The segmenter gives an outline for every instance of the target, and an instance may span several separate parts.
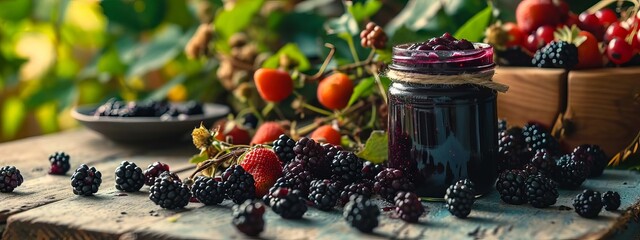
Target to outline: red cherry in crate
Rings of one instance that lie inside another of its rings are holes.
[[[584,12],[579,15],[579,21],[581,23],[577,26],[581,29],[592,33],[598,40],[598,41],[602,41],[605,30],[604,26],[600,23],[600,20],[594,15],[596,14],[592,14],[585,12]]]
[[[574,25],[578,26],[580,25],[580,21],[579,20],[578,15],[577,15],[573,13],[569,13],[567,18],[563,24],[569,27],[570,27]]]
[[[554,36],[555,28],[551,26],[542,26],[537,29],[535,34],[538,40],[539,41],[543,42],[545,45],[553,41],[554,40]]]
[[[508,22],[503,25],[503,29],[506,30],[509,35],[509,40],[506,44],[507,47],[520,46],[525,42],[526,35],[525,34],[515,23],[511,22]]]
[[[534,34],[530,34],[532,35],[529,35],[523,45],[526,49],[532,53],[535,53],[540,47],[544,46],[542,42],[543,41],[538,40],[537,36]]]
[[[607,29],[604,36],[604,41],[607,42],[611,41],[613,38],[617,37],[623,39],[625,39],[629,34],[630,33],[628,29],[624,28],[619,22],[614,22],[616,23],[611,24]]]
[[[609,60],[618,65],[623,64],[629,61],[633,56],[635,52],[631,45],[627,43],[623,38],[614,37],[607,45],[606,53]]]
[[[603,26],[608,26],[618,21],[617,15],[616,14],[613,10],[608,8],[603,8],[605,9],[601,9],[596,12],[595,15]]]

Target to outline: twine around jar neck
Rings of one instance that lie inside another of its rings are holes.
[[[508,90],[509,86],[497,82],[491,81],[494,74],[494,70],[477,73],[466,73],[454,75],[433,75],[418,73],[400,71],[388,69],[385,74],[389,78],[397,81],[421,84],[435,84],[452,85],[473,84],[489,88],[503,93]]]

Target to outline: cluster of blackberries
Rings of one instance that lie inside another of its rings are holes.
[[[557,188],[576,189],[589,177],[597,177],[601,175],[607,164],[607,159],[603,151],[597,145],[582,145],[575,148],[572,152],[562,155],[562,150],[557,140],[542,126],[534,123],[526,124],[523,128],[515,127],[508,128],[506,121],[502,120],[498,122],[499,133],[498,150],[498,164],[499,176],[496,184],[496,188],[500,194],[503,201],[510,204],[523,204],[529,202],[533,207],[542,208],[555,204],[558,195]]]
[[[432,38],[425,42],[417,43],[411,45],[406,49],[411,50],[467,50],[475,48],[473,44],[466,39],[462,39],[458,40],[449,33],[445,33],[440,37]]]
[[[94,115],[97,116],[124,117],[160,117],[164,119],[168,119],[175,117],[203,114],[203,108],[201,104],[195,101],[190,101],[184,104],[179,105],[170,103],[164,100],[162,101],[144,101],[137,102],[133,101],[127,102],[111,98],[95,110]]]
[[[577,213],[581,216],[587,218],[594,218],[598,216],[603,207],[608,211],[612,211],[616,210],[620,207],[621,203],[620,195],[616,192],[608,191],[602,195],[600,192],[589,190],[591,189],[586,189],[581,193],[576,196],[573,201],[573,205]]]
[[[549,44],[535,52],[534,56],[531,63],[535,66],[543,68],[559,68],[570,69],[578,64],[578,51],[577,46],[573,44],[565,41],[553,41],[549,43]]]
[[[13,191],[14,189],[22,184],[24,180],[23,177],[18,169],[14,166],[4,166],[0,168],[0,192],[4,193],[8,193]]]

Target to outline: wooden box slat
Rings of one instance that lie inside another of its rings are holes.
[[[505,93],[498,93],[498,117],[502,119],[506,119],[510,125],[515,125],[522,126],[528,122],[534,120],[547,126],[552,126],[556,119],[559,113],[563,112],[565,108],[566,90],[566,71],[559,69],[548,69],[517,67],[497,67],[493,80],[508,85],[510,89]]]

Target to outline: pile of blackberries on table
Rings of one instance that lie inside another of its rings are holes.
[[[203,114],[203,105],[195,101],[189,101],[183,104],[176,104],[170,103],[165,100],[159,101],[130,101],[128,102],[119,100],[115,98],[111,98],[95,110],[94,115],[97,116],[120,117],[159,117],[162,119],[169,119],[173,117],[185,117],[191,115]]]
[[[499,175],[496,184],[496,188],[500,195],[503,202],[516,205],[528,203],[537,208],[543,208],[555,204],[558,197],[558,187],[564,189],[579,189],[584,181],[588,178],[595,178],[601,176],[609,160],[599,146],[586,144],[578,146],[566,154],[557,140],[551,135],[549,131],[539,124],[529,123],[522,127],[514,126],[508,128],[505,120],[499,120],[498,125],[498,165]],[[585,189],[585,192],[577,196],[574,202],[575,211],[584,217],[596,217],[603,205],[600,193]],[[619,194],[615,193],[615,197],[608,197],[609,200],[617,197],[618,206],[607,208],[613,210],[618,208],[620,200]],[[613,191],[610,195],[614,195]]]

